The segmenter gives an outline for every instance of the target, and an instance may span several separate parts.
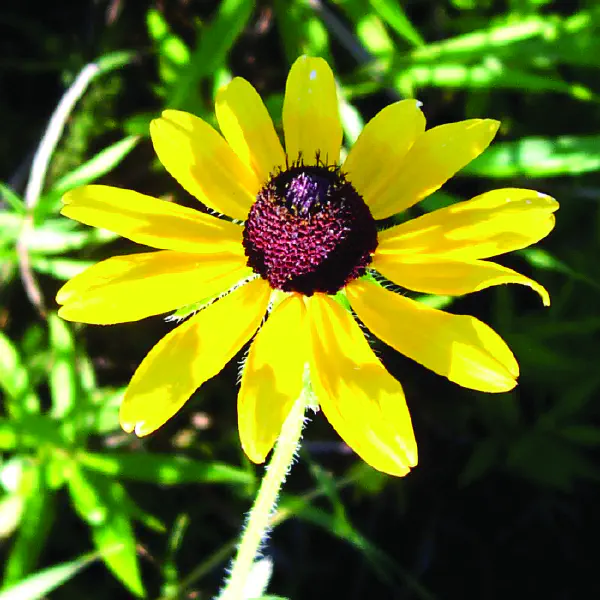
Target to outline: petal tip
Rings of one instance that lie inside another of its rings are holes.
[[[132,422],[121,420],[120,424],[122,429],[127,433],[134,433],[138,437],[144,437],[148,435],[158,428],[155,426],[149,426],[144,419]]]
[[[60,306],[57,313],[61,319],[72,322],[80,322],[80,320],[72,315],[69,306]],[[70,296],[68,294],[67,298]],[[63,301],[64,303],[64,298]]]
[[[67,290],[69,289],[65,290],[65,286],[64,286],[58,290],[55,297],[55,301],[60,305],[64,305],[73,294],[74,293]],[[61,316],[60,311],[64,310],[65,307],[61,306],[59,310],[59,316]]]
[[[243,447],[244,451],[247,457],[255,464],[259,465],[264,463],[266,459],[268,452],[260,452],[255,448]]]
[[[121,420],[120,425],[123,430],[127,433],[129,434],[133,432],[135,430],[136,424],[131,422]]]

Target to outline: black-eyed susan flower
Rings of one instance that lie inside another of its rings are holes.
[[[343,164],[339,164],[342,136],[334,76],[323,59],[302,57],[293,65],[287,81],[283,111],[284,150],[265,107],[252,85],[237,77],[217,95],[216,115],[222,135],[193,115],[168,109],[151,126],[151,137],[160,161],[179,184],[214,212],[214,216],[124,189],[93,185],[67,193],[62,214],[87,224],[108,229],[157,251],[110,258],[74,277],[57,293],[62,318],[96,324],[132,321],[199,304],[204,306],[170,332],[146,356],[130,382],[119,414],[123,429],[149,435],[174,415],[200,385],[215,375],[252,339],[238,394],[239,430],[243,449],[254,462],[263,462],[308,378],[316,401],[339,435],[370,465],[389,474],[404,475],[417,461],[417,449],[402,386],[381,365],[353,314],[376,336],[405,355],[462,386],[487,392],[506,392],[514,387],[520,370],[508,346],[490,327],[473,317],[438,311],[379,284],[383,279],[410,291],[457,296],[507,282],[533,287],[548,305],[548,293],[531,279],[486,259],[533,244],[552,231],[557,203],[548,196],[526,189],[499,189],[380,231],[379,221],[409,208],[430,194],[487,147],[499,127],[496,121],[474,119],[426,129],[418,101],[404,99],[385,108],[367,124]]]

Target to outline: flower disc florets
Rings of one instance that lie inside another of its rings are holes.
[[[377,231],[375,221],[362,198],[338,168],[320,164],[307,166],[299,162],[272,176],[258,194],[245,224],[243,242],[249,266],[270,283],[272,288],[311,296],[316,292],[334,294],[351,281],[364,273],[377,246]]]

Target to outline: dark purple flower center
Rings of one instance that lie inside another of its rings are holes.
[[[363,199],[337,168],[322,165],[310,166],[295,164],[271,177],[259,193],[246,222],[243,235],[243,243],[249,266],[270,283],[272,288],[290,292],[297,292],[310,296],[316,292],[334,294],[351,281],[363,275],[377,245],[377,231],[375,222]]]

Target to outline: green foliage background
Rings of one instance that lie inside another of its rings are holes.
[[[134,247],[104,231],[92,230],[58,215],[62,192],[94,180],[193,203],[157,163],[148,140],[148,122],[165,107],[185,109],[213,123],[214,91],[232,75],[243,75],[259,89],[278,125],[287,68],[302,53],[327,57],[340,80],[346,141],[352,143],[366,121],[387,104],[404,97],[419,97],[430,125],[475,117],[490,117],[503,121],[496,143],[439,192],[411,211],[415,215],[496,187],[531,187],[555,196],[561,204],[555,232],[536,247],[503,258],[503,262],[541,281],[551,292],[553,307],[544,310],[533,293],[516,287],[491,289],[463,298],[430,300],[453,311],[474,314],[495,327],[511,345],[521,365],[521,383],[513,393],[493,397],[459,388],[382,347],[384,363],[405,385],[420,447],[420,466],[406,479],[392,479],[370,469],[349,452],[319,414],[307,428],[301,458],[286,486],[268,550],[276,569],[268,592],[291,598],[558,598],[594,597],[598,534],[600,395],[600,8],[596,1],[504,0],[282,0],[251,2],[247,0],[134,2],[115,0],[44,3],[22,0],[0,6],[0,523],[1,599],[56,598],[210,598],[217,590],[262,473],[245,459],[236,434],[234,363],[196,393],[179,416],[150,438],[141,441],[118,430],[117,411],[124,387],[143,356],[171,326],[159,318],[111,327],[76,327],[57,318],[53,296],[63,281],[98,260]],[[53,152],[40,194],[31,187],[32,159],[55,107],[81,70],[92,61],[100,67],[83,91]]]

